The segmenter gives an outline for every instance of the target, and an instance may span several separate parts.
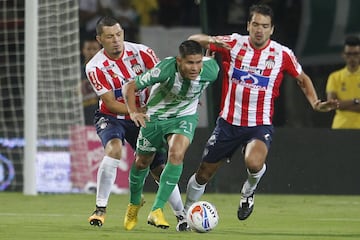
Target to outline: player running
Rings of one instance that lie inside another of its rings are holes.
[[[208,57],[203,57],[202,48],[196,41],[188,40],[180,44],[178,56],[166,58],[159,63],[151,70],[135,78],[123,87],[123,91],[131,118],[137,125],[141,126],[136,149],[136,159],[131,169],[129,180],[130,184],[130,200],[124,220],[125,228],[131,230],[137,224],[137,216],[133,216],[132,212],[139,212],[144,181],[149,171],[149,166],[153,161],[156,151],[168,152],[166,165],[162,173],[155,201],[148,216],[148,223],[163,229],[170,228],[163,214],[163,208],[171,193],[177,184],[182,173],[184,156],[193,138],[198,121],[197,109],[200,96],[210,83],[217,79],[219,68],[215,60]],[[135,105],[135,92],[139,89],[144,89],[152,85],[152,89],[147,104],[147,113],[139,112]]]
[[[153,68],[158,61],[158,59],[153,50],[145,45],[132,43],[124,41],[124,31],[119,23],[114,19],[110,17],[103,17],[98,21],[96,29],[97,34],[96,38],[103,47],[89,62],[86,66],[86,74],[94,90],[100,98],[99,103],[99,110],[96,112],[94,120],[97,132],[105,149],[105,154],[99,167],[97,178],[96,206],[95,210],[88,220],[91,225],[100,226],[104,224],[107,205],[112,186],[114,184],[118,167],[127,170],[127,165],[121,159],[122,153],[122,149],[125,139],[134,149],[139,129],[130,118],[122,94],[122,87],[125,83],[149,69]],[[183,204],[178,186],[176,185],[169,199],[169,203],[178,219],[183,218]],[[151,173],[156,181],[158,181],[165,162],[165,154],[157,154],[153,162],[150,167]],[[148,89],[136,92],[136,106],[138,111],[144,111],[143,107],[148,96]],[[186,230],[187,224],[181,224],[179,230]]]
[[[250,8],[247,29],[250,35],[240,35],[236,33],[226,36],[220,36],[214,37],[201,34],[194,35],[188,38],[199,42],[203,47],[221,54],[224,68],[221,111],[216,126],[205,147],[201,164],[193,176],[188,180],[185,210],[193,203],[199,200],[205,190],[205,186],[214,175],[225,159],[231,158],[234,153],[239,147],[243,148],[245,164],[248,174],[247,179],[241,188],[241,197],[237,214],[239,220],[245,220],[252,213],[254,205],[254,193],[259,182],[266,170],[265,161],[271,144],[273,132],[272,120],[274,109],[274,101],[278,96],[282,79],[285,72],[296,78],[298,84],[304,93],[309,103],[315,111],[329,111],[338,107],[337,101],[331,101],[323,102],[319,100],[310,78],[305,74],[293,53],[290,49],[270,39],[274,31],[273,12],[271,8],[266,5],[255,5]]]

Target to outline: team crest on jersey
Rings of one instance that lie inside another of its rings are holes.
[[[151,76],[154,77],[159,77],[159,76],[161,72],[161,70],[160,69],[155,67],[155,69],[154,67],[151,71]]]
[[[275,61],[273,59],[269,58],[265,61],[265,67],[268,69],[272,69],[275,65]]]
[[[142,69],[140,64],[137,63],[131,66],[132,70],[137,74],[135,75],[141,75],[139,74],[143,73]]]

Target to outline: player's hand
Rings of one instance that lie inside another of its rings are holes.
[[[316,111],[323,112],[327,112],[339,108],[339,104],[338,100],[334,99],[330,99],[332,100],[325,101],[323,102],[320,100],[315,101],[314,106],[314,110]]]
[[[230,50],[231,48],[231,46],[227,43],[221,40],[220,38],[216,37],[210,37],[210,39],[209,43],[211,43],[219,47],[220,47]]]
[[[137,111],[142,113],[146,113],[147,109],[147,106],[141,106],[143,107],[139,107],[138,106]]]
[[[135,124],[138,127],[146,127],[146,121],[150,121],[149,116],[148,117],[145,113],[137,112],[132,112],[129,114],[131,119]]]
[[[215,58],[215,52],[210,51],[212,50],[206,49],[205,56],[213,58]]]

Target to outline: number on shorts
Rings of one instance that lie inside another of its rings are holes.
[[[185,130],[183,131],[186,133],[191,133],[193,128],[193,124],[190,122],[188,122],[184,120],[180,122],[180,128]]]

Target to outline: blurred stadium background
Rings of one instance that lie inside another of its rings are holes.
[[[127,40],[142,42],[152,47],[160,58],[176,54],[178,43],[194,33],[203,32],[214,35],[237,32],[246,34],[247,9],[252,3],[265,2],[272,6],[275,13],[275,32],[273,38],[294,50],[305,70],[312,78],[320,98],[325,99],[325,87],[328,73],[344,65],[340,56],[344,37],[348,34],[360,34],[360,1],[350,0],[269,0],[265,1],[231,0],[224,1],[208,0],[185,0],[181,1],[153,0],[105,0],[101,1],[63,0],[54,1],[44,0],[0,0],[0,191],[22,191],[26,194],[73,192],[88,192],[93,190],[96,167],[102,155],[102,148],[92,126],[85,126],[82,102],[82,95],[79,89],[82,67],[80,47],[85,39],[94,38],[93,24],[102,14],[111,14],[123,21]],[[288,80],[286,75],[282,87],[282,93],[277,102],[274,124],[277,129],[277,137],[269,158],[269,171],[259,191],[277,193],[326,193],[359,194],[360,190],[356,185],[360,180],[356,171],[359,167],[359,149],[354,146],[360,142],[360,133],[356,131],[329,131],[333,113],[314,113],[293,80]],[[183,188],[189,175],[194,169],[201,154],[202,147],[215,121],[219,109],[220,95],[218,82],[212,86],[202,100],[204,104],[199,110],[201,115],[198,132],[188,153],[184,176],[180,183]],[[237,192],[236,186],[227,183],[241,181],[238,172],[242,169],[241,161],[234,161],[232,167],[225,167],[209,187],[210,191]],[[127,193],[127,173],[119,170],[118,178],[114,193]],[[132,150],[127,148],[125,159],[131,165]],[[155,186],[149,183],[147,189],[152,191]],[[339,184],[338,178],[343,178],[343,184]],[[236,158],[241,158],[239,153]]]

